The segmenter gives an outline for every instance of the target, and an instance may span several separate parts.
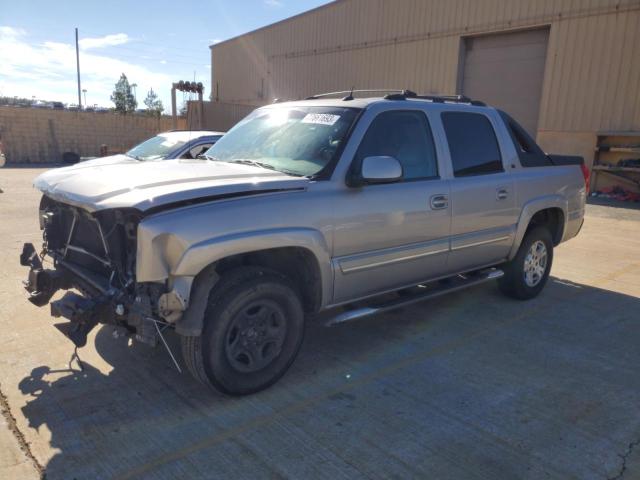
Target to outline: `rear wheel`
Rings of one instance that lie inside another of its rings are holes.
[[[505,274],[499,281],[499,287],[504,294],[517,299],[529,299],[537,296],[544,287],[547,281],[553,261],[553,244],[551,234],[546,227],[535,227],[526,234],[515,257],[503,267]]]
[[[286,278],[274,271],[255,267],[242,267],[225,274],[211,292],[205,313],[202,335],[197,337],[182,337],[183,356],[192,374],[198,379],[224,393],[234,395],[250,394],[266,388],[274,383],[286,372],[298,353],[304,334],[304,315],[299,295]]]

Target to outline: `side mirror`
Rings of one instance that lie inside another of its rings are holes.
[[[363,183],[374,184],[395,182],[401,180],[403,175],[403,170],[401,164],[396,158],[389,156],[372,156],[363,158],[361,169],[361,178]]]

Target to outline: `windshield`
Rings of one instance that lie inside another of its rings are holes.
[[[134,147],[125,154],[129,156],[142,161],[148,160],[165,159],[172,153],[186,144],[190,140],[186,135],[183,139],[180,135],[165,134],[161,134],[150,139]]]
[[[294,175],[305,176],[312,176],[318,173],[331,162],[357,114],[358,109],[334,107],[299,107],[275,106],[256,110],[234,127],[205,153],[206,158],[216,161],[246,163]]]

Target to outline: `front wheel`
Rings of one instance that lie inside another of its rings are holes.
[[[553,258],[553,243],[551,235],[548,229],[543,227],[535,227],[526,234],[515,257],[503,266],[505,274],[499,281],[499,286],[502,292],[510,297],[524,300],[533,298],[539,294],[546,284],[551,269]]]
[[[274,271],[253,267],[242,267],[225,274],[210,294],[208,306],[205,312],[202,335],[197,337],[182,337],[183,356],[191,373],[198,379],[224,393],[232,395],[245,395],[264,389],[276,382],[286,371],[295,359],[302,342],[304,330],[304,315],[301,301],[295,289],[286,278]]]

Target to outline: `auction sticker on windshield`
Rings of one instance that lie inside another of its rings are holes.
[[[326,125],[333,125],[340,119],[340,115],[327,114],[317,113],[309,113],[302,119],[301,123],[319,124]]]

